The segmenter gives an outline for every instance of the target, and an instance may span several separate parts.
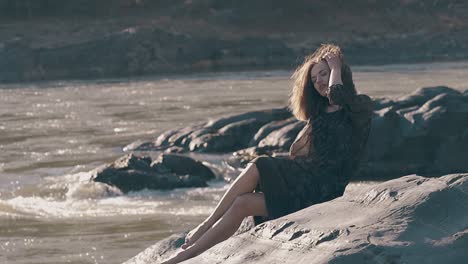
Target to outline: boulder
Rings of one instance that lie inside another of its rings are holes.
[[[377,111],[390,106],[395,103],[394,102],[394,101],[388,98],[377,98],[373,99],[373,110],[376,111]]]
[[[295,117],[291,117],[289,118],[284,120],[274,121],[266,124],[260,128],[253,138],[249,143],[249,147],[256,146],[264,139],[274,131],[278,130],[293,123],[297,123],[297,121]]]
[[[395,101],[394,106],[395,110],[412,106],[420,106],[429,100],[440,94],[444,94],[459,95],[460,92],[451,88],[444,86],[436,86],[432,87],[426,87],[420,88],[408,95],[403,96],[399,98]]]
[[[468,245],[468,173],[447,175],[437,178],[428,178],[415,175],[411,175],[380,183],[360,184],[351,184],[347,186],[343,196],[330,201],[314,205],[299,211],[253,227],[248,225],[245,229],[196,257],[183,262],[200,264],[207,263],[335,263],[341,264],[354,263],[432,263],[458,264],[466,262],[466,249]],[[174,235],[157,243],[124,263],[133,264],[157,263],[175,253],[183,242],[186,233]]]
[[[166,168],[172,172],[178,175],[187,175],[185,174],[195,175],[199,176],[202,180],[206,181],[210,180],[215,179],[215,174],[206,166],[202,162],[198,161],[186,156],[174,154],[162,154],[159,160],[152,164],[153,167],[160,166]]]
[[[258,147],[261,148],[270,148],[279,151],[289,149],[294,140],[301,129],[305,126],[305,122],[294,122],[286,125],[277,130],[275,130],[270,133],[264,138],[259,142]]]
[[[283,120],[291,117],[291,113],[285,108],[279,108],[260,111],[249,112],[215,119],[205,123],[183,128],[170,130],[160,135],[156,140],[148,142],[135,142],[125,147],[126,150],[146,151],[149,150],[162,150],[176,146],[184,149],[187,151],[222,153],[231,152],[248,147],[251,141],[262,127],[278,120]]]
[[[466,91],[463,93],[443,86],[441,87],[428,87],[419,89],[414,92],[395,101],[382,99],[374,102],[379,108],[373,112],[372,125],[368,142],[362,165],[355,176],[355,180],[364,179],[375,179],[376,175],[382,179],[388,179],[414,173],[430,176],[468,171],[468,164],[463,159],[468,156],[468,144],[466,137],[468,126],[468,103],[466,99]],[[251,158],[266,152],[281,152],[288,151],[289,147],[303,123],[296,121],[285,126],[277,128],[261,139],[255,138],[254,142],[259,142],[255,148],[248,151],[236,151],[236,155],[231,159],[231,164],[235,163],[232,159],[240,159],[243,166]],[[271,126],[287,120],[283,120],[267,124],[263,127]],[[288,127],[293,128],[290,133],[283,133]]]
[[[127,193],[131,191],[138,191],[144,189],[169,189],[187,187],[203,187],[207,186],[206,181],[216,178],[214,173],[200,162],[187,157],[173,154],[162,154],[159,159],[153,162],[151,158],[147,156],[139,157],[131,153],[118,159],[113,163],[97,168],[93,173],[92,181],[104,183],[119,188],[122,192]]]
[[[465,136],[468,125],[468,105],[461,92],[445,87],[428,87],[417,90],[413,93],[398,100],[393,104],[374,113],[367,149],[367,154],[359,173],[359,177],[367,178],[377,175],[384,178],[395,177],[407,174],[416,173],[423,175],[440,175],[451,173],[468,171],[468,163],[464,163],[459,156],[468,156],[468,144]]]

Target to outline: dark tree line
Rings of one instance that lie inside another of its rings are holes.
[[[6,18],[32,18],[52,16],[84,16],[107,15],[112,15],[117,14],[129,9],[136,9],[144,7],[147,0],[73,0],[69,1],[59,0],[0,0],[0,16]]]

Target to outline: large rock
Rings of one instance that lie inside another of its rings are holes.
[[[444,86],[421,88],[410,94],[395,100],[382,98],[374,100],[375,109],[366,153],[363,164],[356,176],[362,179],[375,177],[390,178],[415,173],[423,175],[440,175],[451,173],[468,171],[468,164],[465,159],[468,155],[468,91],[461,92]],[[296,120],[286,108],[277,109],[251,112],[217,119],[205,124],[198,124],[187,128],[171,130],[159,136],[156,141],[129,145],[127,149],[146,150],[162,150],[177,147],[177,151],[181,150],[204,152],[227,152],[236,151],[236,155],[229,163],[243,165],[257,154],[287,152],[298,132],[306,124]],[[232,161],[239,158],[240,162]]]
[[[188,157],[170,154],[162,154],[159,159],[154,162],[148,156],[140,157],[136,156],[131,153],[118,159],[113,164],[105,165],[95,170],[92,179],[93,181],[105,183],[119,188],[122,192],[137,191],[144,189],[169,189],[185,187],[203,187],[207,186],[206,181],[216,178],[214,173],[200,162],[192,159]]]
[[[322,263],[335,263],[339,264],[356,263],[391,263],[400,264],[433,263],[458,264],[466,262],[468,243],[468,174],[453,174],[437,178],[428,178],[415,175],[411,175],[380,183],[367,185],[359,184],[348,185],[343,196],[327,202],[314,205],[289,215],[258,225],[246,232],[241,232],[185,263]],[[182,244],[186,233],[174,235],[157,243],[128,261],[124,264],[137,264],[155,263],[172,255]]]
[[[258,147],[263,149],[268,148],[275,150],[287,150],[293,142],[300,130],[305,126],[305,122],[292,122],[278,129],[271,132],[264,138],[259,142]]]
[[[256,111],[230,116],[218,118],[210,121],[205,124],[199,124],[179,129],[170,130],[162,134],[155,140],[151,142],[145,142],[138,144],[133,143],[125,147],[126,150],[135,150],[139,151],[144,150],[161,150],[168,149],[175,146],[183,148],[188,151],[207,152],[224,153],[238,150],[250,146],[253,139],[264,126],[279,120],[284,120],[291,117],[291,113],[285,108],[279,108],[270,110]],[[266,137],[269,133],[263,133]],[[269,132],[273,132],[270,128]]]
[[[215,174],[206,166],[202,162],[198,161],[186,156],[171,154],[163,154],[157,162],[152,164],[153,167],[160,167],[169,169],[173,173],[180,175],[187,175],[187,174],[199,176],[202,180],[206,181],[211,180],[215,178]]]
[[[370,177],[377,174],[381,177],[393,177],[413,173],[424,175],[440,175],[451,173],[468,171],[468,164],[461,157],[468,156],[468,143],[467,139],[468,127],[468,103],[461,92],[445,87],[429,87],[419,89],[407,96],[401,98],[381,110],[375,111],[367,149],[367,158],[359,173],[361,177]]]

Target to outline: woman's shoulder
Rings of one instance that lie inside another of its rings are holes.
[[[356,100],[357,100],[362,103],[364,104],[368,104],[370,105],[372,104],[372,100],[368,95],[364,94],[357,94],[356,96]]]
[[[373,109],[373,102],[371,98],[368,95],[364,94],[357,94],[349,103],[349,107],[352,112],[367,113],[367,114],[372,113]]]

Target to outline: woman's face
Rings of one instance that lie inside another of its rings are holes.
[[[313,85],[316,90],[320,95],[325,97],[328,86],[330,74],[330,70],[328,65],[327,62],[323,60],[313,66],[311,70],[311,79],[313,83]]]

